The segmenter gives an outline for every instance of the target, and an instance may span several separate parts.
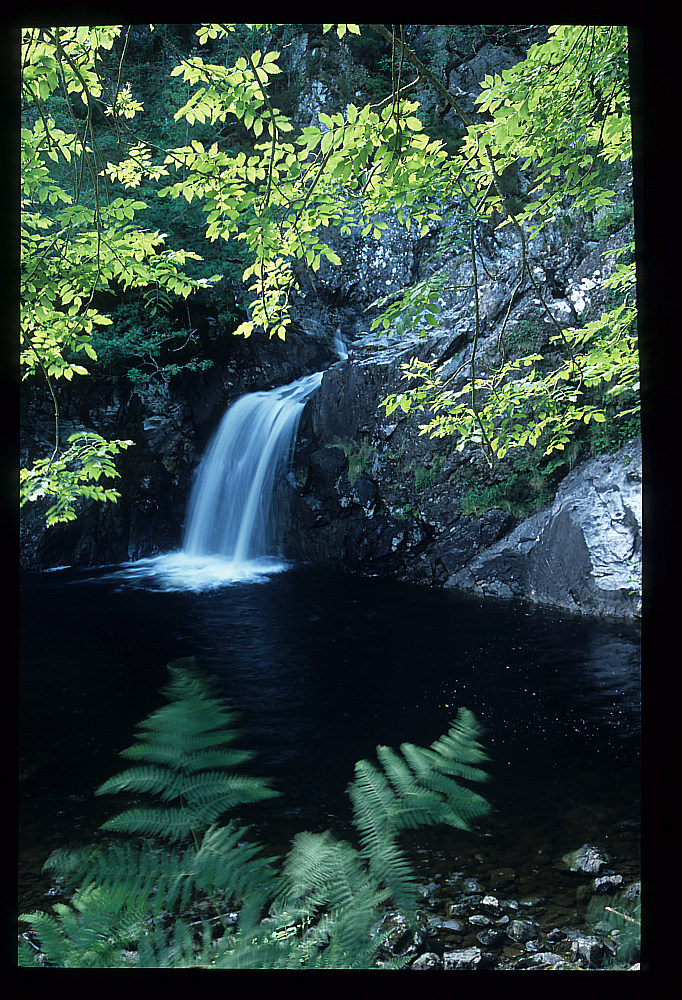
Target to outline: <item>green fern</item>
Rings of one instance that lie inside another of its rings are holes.
[[[477,739],[482,731],[470,713],[462,709],[448,733],[426,749],[403,743],[400,754],[386,747],[377,747],[379,766],[361,760],[349,789],[361,849],[327,834],[299,833],[284,863],[267,856],[234,821],[217,822],[227,810],[275,795],[261,780],[236,774],[234,768],[250,759],[250,754],[234,748],[233,716],[214,695],[192,660],[169,665],[168,705],[151,715],[139,728],[138,741],[121,755],[138,764],[105,782],[98,793],[144,794],[160,803],[130,807],[104,824],[102,829],[124,835],[124,839],[83,850],[60,850],[52,854],[45,867],[76,888],[69,903],[56,904],[53,915],[38,913],[21,915],[30,925],[48,964],[64,967],[234,968],[273,969],[373,969],[387,934],[376,930],[390,901],[411,918],[415,915],[416,881],[397,839],[402,831],[426,824],[445,823],[464,829],[490,809],[483,798],[454,780],[482,781],[487,776],[479,766],[486,758]],[[20,941],[19,964],[41,964],[26,938]],[[224,917],[231,905],[240,908],[237,926]],[[399,968],[407,959],[383,960],[382,967]]]
[[[75,894],[70,905],[59,903],[54,905],[55,917],[42,913],[22,914],[21,919],[29,922],[51,964],[59,967],[98,968],[124,967],[132,963],[125,950],[134,945],[144,932],[148,915],[144,904],[130,895],[127,889],[120,887],[115,893],[108,888],[90,885]]]
[[[261,908],[274,891],[273,859],[261,856],[260,847],[244,841],[247,831],[230,821],[223,827],[213,822],[230,809],[277,795],[262,779],[235,774],[233,768],[251,759],[251,753],[228,746],[236,739],[232,714],[216,698],[192,659],[169,665],[170,682],[164,692],[170,703],[141,723],[139,741],[121,755],[142,763],[104,782],[96,794],[123,792],[145,793],[160,799],[162,804],[129,808],[103,824],[101,829],[129,835],[135,839],[79,850],[60,850],[52,853],[44,868],[78,887],[70,903],[55,906],[58,920],[39,913],[21,915],[33,929],[52,965],[129,965],[126,948],[149,937],[151,942],[142,955],[159,954],[159,935],[166,940],[163,924],[171,914],[180,934],[179,916],[195,899],[208,899],[219,913],[231,902],[248,898],[247,915]],[[183,947],[173,937],[166,945],[165,962],[173,953],[178,964],[185,964]],[[106,946],[96,947],[103,924],[109,927]],[[160,846],[159,840],[171,840],[171,846]],[[128,901],[135,900],[133,912]]]
[[[347,842],[335,840],[329,832],[318,834],[303,832],[296,836],[281,873],[281,887],[271,909],[271,917],[238,938],[234,948],[219,963],[222,968],[351,969],[366,969],[374,967],[377,951],[386,938],[373,931],[389,898],[389,893],[379,888],[354,848]],[[397,960],[388,966],[399,968],[403,961]]]
[[[488,813],[491,807],[481,795],[457,783],[452,776],[473,781],[487,781],[487,774],[477,765],[488,758],[477,739],[483,731],[469,710],[461,709],[447,734],[426,749],[405,742],[401,747],[402,757],[389,747],[376,747],[384,772],[365,760],[356,763],[356,778],[348,789],[354,809],[354,824],[358,830],[362,848],[361,852],[378,883],[386,887],[397,904],[410,917],[415,917],[416,881],[396,838],[402,831],[430,824],[445,824],[469,831],[471,821]]]
[[[182,841],[193,835],[195,841],[226,812],[240,805],[256,802],[278,794],[258,778],[231,773],[232,769],[251,759],[251,753],[225,746],[235,739],[234,714],[228,711],[211,695],[197,670],[196,660],[185,660],[169,666],[171,681],[165,692],[171,703],[154,713],[141,724],[137,743],[120,753],[122,757],[142,763],[109,779],[96,791],[98,795],[125,792],[151,794],[175,806],[137,807],[126,810],[103,825],[103,830],[161,837],[174,841]]]

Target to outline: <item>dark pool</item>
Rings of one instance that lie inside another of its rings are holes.
[[[602,843],[629,876],[636,877],[639,861],[640,704],[640,634],[635,623],[577,617],[525,603],[476,598],[375,578],[361,578],[301,565],[256,583],[239,583],[201,593],[162,589],[111,568],[26,575],[21,586],[20,744],[20,909],[46,908],[51,881],[39,873],[43,861],[54,847],[83,841],[117,808],[114,800],[93,797],[96,786],[124,765],[117,753],[132,742],[134,726],[161,703],[167,661],[196,655],[240,715],[244,743],[257,754],[254,766],[280,789],[283,795],[249,817],[261,838],[283,845],[299,829],[343,828],[347,815],[345,788],[357,759],[373,755],[376,744],[430,743],[446,731],[458,707],[469,707],[485,725],[492,781],[480,787],[495,809],[476,833],[424,836],[421,848],[424,867],[466,870],[494,887],[495,873],[516,872],[515,892],[549,895],[557,878],[556,859],[587,841]]]

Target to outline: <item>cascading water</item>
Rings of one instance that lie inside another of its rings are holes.
[[[343,339],[340,326],[338,326],[333,341],[333,347],[341,361],[344,361],[348,359],[348,350],[344,340]]]
[[[305,404],[320,386],[324,372],[316,372],[287,385],[242,396],[228,408],[201,462],[189,502],[187,523],[181,551],[129,564],[125,576],[143,579],[152,575],[162,587],[200,589],[232,582],[263,579],[269,574],[284,569],[287,564],[275,554],[270,528],[274,492],[278,479],[290,461],[300,420]]]
[[[322,373],[315,373],[283,387],[242,396],[227,410],[203,460],[190,498],[188,523],[182,548],[188,556],[217,555],[229,562],[240,564],[272,556],[269,532],[271,508],[277,473],[290,458],[303,407],[322,382]]]

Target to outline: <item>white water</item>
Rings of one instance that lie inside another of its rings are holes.
[[[324,373],[318,372],[281,387],[242,396],[228,408],[201,462],[189,502],[187,523],[181,551],[138,561],[127,565],[124,571],[126,578],[148,583],[150,575],[161,588],[202,590],[234,582],[256,582],[286,568],[287,562],[278,556],[271,533],[271,516],[275,486],[290,462],[303,407],[320,385]]]
[[[240,564],[272,556],[269,522],[276,475],[290,459],[298,426],[304,405],[320,384],[323,373],[315,373],[283,387],[242,396],[227,411],[202,461],[190,500],[188,524],[183,543],[184,553],[197,557],[213,555]]]
[[[344,361],[348,359],[348,350],[341,334],[341,327],[338,326],[333,341],[333,346],[340,360]]]

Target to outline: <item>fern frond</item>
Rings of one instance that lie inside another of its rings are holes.
[[[177,919],[173,925],[170,935],[164,928],[157,926],[150,928],[138,943],[137,966],[143,968],[183,968],[202,967],[213,963],[206,953],[205,940],[210,933],[205,931],[202,936],[204,943],[201,954],[197,954],[195,941],[191,931],[183,920]]]
[[[384,769],[384,773],[368,761],[361,761],[356,765],[355,779],[348,788],[354,811],[354,823],[359,833],[362,856],[367,860],[371,872],[380,884],[388,888],[396,902],[412,917],[416,902],[416,884],[405,857],[398,847],[397,838],[401,831],[424,825],[442,823],[468,830],[472,819],[489,811],[489,805],[481,796],[456,782],[453,776],[474,780],[485,780],[488,775],[475,765],[487,758],[477,739],[483,730],[469,711],[462,708],[446,735],[426,749],[406,743],[400,747],[402,757],[389,747],[377,746],[377,755]]]
[[[66,962],[70,957],[69,941],[65,933],[61,922],[51,915],[38,911],[20,914],[19,919],[24,922],[29,923],[41,946],[41,950],[47,957],[50,963],[59,966],[66,967]]]
[[[198,837],[226,812],[237,807],[266,799],[278,794],[259,778],[231,773],[235,767],[251,759],[251,753],[224,745],[236,739],[233,725],[234,715],[214,695],[195,667],[171,666],[169,670],[171,681],[164,691],[170,703],[152,714],[138,727],[139,737],[136,743],[122,752],[122,756],[140,764],[115,775],[102,784],[95,794],[138,793],[151,795],[171,804],[166,810],[159,807],[142,806],[126,810],[106,823],[103,828],[108,830],[161,837],[177,842],[193,835]]]
[[[57,918],[41,913],[22,914],[21,918],[30,924],[40,943],[41,949],[50,964],[68,968],[108,968],[125,967],[130,964],[126,951],[144,933],[148,917],[145,907],[120,888],[114,891],[98,886],[89,885],[75,893],[70,905],[61,903],[54,906]]]
[[[101,829],[106,831],[164,838],[174,842],[189,839],[192,834],[191,818],[185,810],[179,809],[147,807],[139,807],[126,810],[102,824]]]
[[[212,896],[217,893],[224,898],[242,902],[242,912],[240,916],[240,926],[248,924],[250,908],[256,910],[259,916],[265,900],[274,896],[276,889],[276,870],[274,866],[280,859],[263,855],[259,844],[247,842],[243,839],[247,832],[245,828],[238,828],[231,822],[226,826],[214,826],[208,829],[198,850],[187,865],[187,878],[192,880],[196,890]]]
[[[176,797],[180,794],[180,776],[175,775],[170,769],[147,765],[121,772],[105,781],[96,791],[96,795],[113,794],[124,792],[158,794],[164,799]]]
[[[402,758],[391,748],[384,746],[376,746],[377,755],[396,794],[400,796],[407,794],[415,788],[415,775]]]
[[[281,873],[281,887],[276,899],[271,918],[244,934],[240,919],[240,931],[232,947],[218,963],[222,968],[317,969],[372,968],[382,939],[372,933],[379,919],[379,914],[388,897],[361,862],[359,855],[349,843],[336,841],[329,832],[318,834],[304,832],[295,837]]]

